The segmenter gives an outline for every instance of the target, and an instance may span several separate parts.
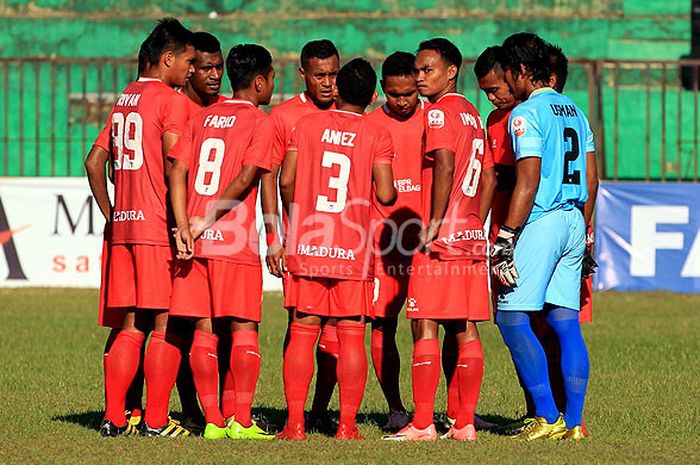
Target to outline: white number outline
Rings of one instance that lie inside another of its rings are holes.
[[[337,177],[331,176],[328,181],[328,188],[337,190],[336,201],[330,201],[329,197],[325,195],[318,195],[315,207],[316,211],[331,213],[339,213],[343,211],[346,205],[347,199],[347,187],[350,175],[351,167],[351,160],[347,155],[340,153],[329,151],[323,151],[322,166],[326,168],[330,168],[334,165],[338,165],[340,169]]]
[[[472,146],[472,152],[470,159],[462,185],[462,191],[465,196],[469,197],[473,197],[476,195],[482,169],[482,163],[477,157],[477,155],[484,155],[485,148],[484,139],[478,138],[474,138]]]
[[[218,192],[221,173],[221,166],[223,162],[225,151],[225,141],[219,138],[207,138],[202,143],[200,149],[198,166],[194,186],[195,190],[199,195],[206,196],[213,196]],[[205,183],[206,173],[212,173],[209,183]],[[212,150],[214,153],[214,160],[210,159]]]

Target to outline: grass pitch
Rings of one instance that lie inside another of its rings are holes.
[[[189,463],[274,464],[282,463],[387,464],[509,463],[566,464],[625,463],[645,464],[700,463],[700,373],[700,336],[700,297],[657,293],[624,294],[606,293],[595,295],[594,322],[583,327],[592,365],[590,386],[584,416],[592,437],[583,443],[523,442],[482,432],[474,445],[443,441],[427,444],[386,443],[380,440],[386,407],[374,376],[370,373],[359,426],[368,439],[361,442],[339,442],[325,436],[311,435],[307,443],[210,441],[199,438],[164,439],[133,437],[102,439],[97,431],[103,410],[102,349],[107,332],[95,326],[97,291],[54,289],[0,290],[0,463],[167,464]],[[487,419],[502,423],[524,414],[523,401],[507,351],[493,323],[480,324],[487,367],[478,412]],[[260,342],[263,360],[255,407],[276,423],[284,420],[284,400],[281,376],[281,348],[287,317],[281,306],[281,294],[266,294]],[[409,326],[402,320],[399,332],[402,361],[402,391],[406,405],[411,406],[410,367],[411,344]],[[435,405],[438,410],[445,408],[444,384]],[[330,408],[338,409],[337,392]],[[176,400],[172,403],[173,411],[180,410]]]

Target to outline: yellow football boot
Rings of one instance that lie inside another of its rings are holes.
[[[576,440],[574,441],[585,439],[586,437],[583,430],[582,426],[579,425],[569,429],[566,432],[559,440]]]
[[[553,439],[559,439],[567,433],[567,428],[563,416],[561,413],[557,420],[551,424],[547,423],[545,418],[536,416],[532,422],[528,423],[516,437],[530,441],[548,438]]]

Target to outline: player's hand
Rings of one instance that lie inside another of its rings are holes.
[[[431,223],[430,226],[423,228],[419,234],[419,239],[418,250],[428,252],[430,245],[435,239],[438,235],[439,227]]]
[[[284,248],[279,244],[270,245],[267,252],[266,261],[268,267],[268,271],[274,276],[279,277],[283,277],[283,274],[287,272],[286,263],[286,256]]]
[[[199,216],[194,216],[189,219],[189,227],[193,240],[197,240],[201,235],[210,225],[207,220],[203,217]]]
[[[582,265],[581,276],[582,280],[585,280],[594,274],[599,266],[593,257],[589,248],[586,248],[583,258]]]
[[[176,243],[177,253],[177,259],[188,260],[192,258],[194,254],[194,240],[188,225],[183,225],[173,229]]]
[[[493,246],[491,254],[491,272],[495,275],[502,285],[513,288],[517,287],[516,279],[520,278],[514,262],[514,251],[515,241],[520,229],[513,229],[506,226],[501,226],[496,240]]]

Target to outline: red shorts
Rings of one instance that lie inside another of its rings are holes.
[[[172,296],[169,312],[170,316],[202,318],[232,317],[249,321],[259,322],[261,318],[262,296],[262,268],[213,259],[194,259],[179,262],[174,274]]]
[[[593,276],[591,276],[585,280],[581,284],[581,305],[579,315],[579,323],[585,323],[592,322],[592,307],[593,301],[592,296],[593,280]]]
[[[343,280],[328,278],[317,278],[289,275],[286,281],[284,300],[284,306],[288,309],[295,308],[300,312],[323,317],[343,318],[370,315],[372,310],[373,281],[365,281]]]
[[[116,328],[122,327],[124,317],[131,308],[148,309],[167,309],[169,305],[172,282],[171,270],[173,262],[172,249],[168,246],[132,244],[113,244],[108,247],[106,241],[103,246],[102,271],[102,281],[100,293],[100,313],[98,319],[98,325]]]
[[[407,298],[409,277],[408,268],[409,265],[399,263],[387,262],[382,262],[380,258],[375,258],[375,272],[372,314],[368,315],[372,318],[396,318],[399,314]]]
[[[489,319],[490,313],[490,299],[488,287],[488,269],[486,261],[460,260],[441,260],[430,258],[424,254],[420,253],[414,256],[412,271],[409,283],[408,295],[407,318],[413,319],[449,320],[454,319],[477,321],[484,321]]]

